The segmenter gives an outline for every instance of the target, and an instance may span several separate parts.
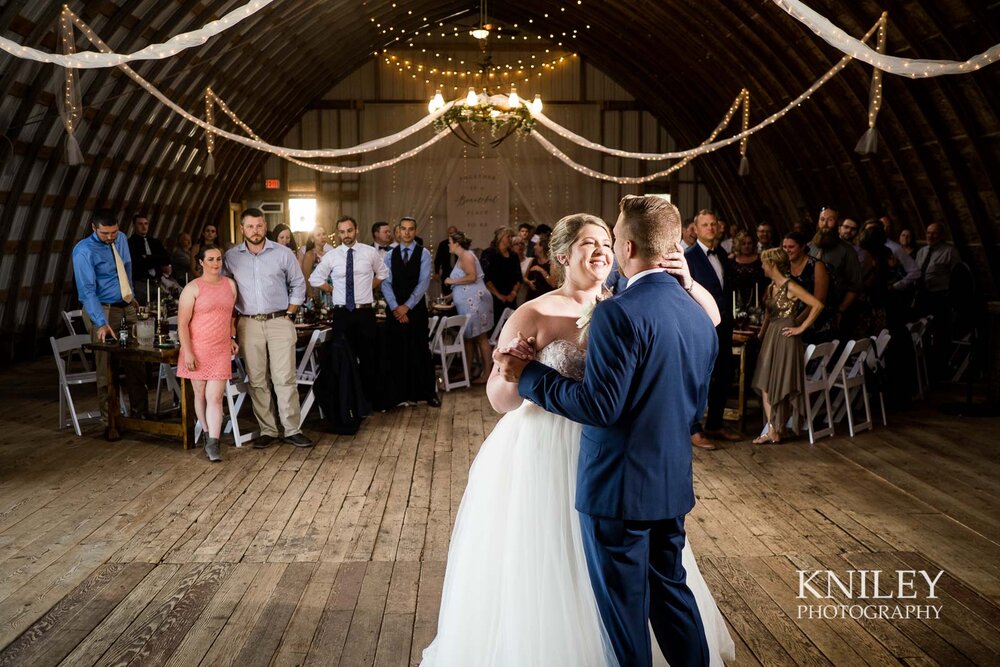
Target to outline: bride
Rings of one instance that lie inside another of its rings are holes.
[[[436,638],[423,652],[423,667],[614,666],[618,664],[600,616],[588,574],[578,515],[574,505],[581,426],[518,397],[517,386],[494,373],[486,385],[492,407],[505,414],[482,445],[473,463],[451,538]],[[500,348],[520,337],[536,339],[538,360],[567,376],[582,379],[585,362],[585,331],[578,327],[578,318],[598,300],[613,263],[611,231],[601,218],[578,213],[561,219],[553,231],[549,249],[565,276],[561,287],[518,308],[502,330]],[[689,587],[696,596],[714,666],[734,657],[734,644],[687,543],[682,554]],[[710,294],[695,283],[690,293],[717,322],[718,312]],[[691,280],[681,254],[669,256],[664,266],[689,285]],[[658,647],[652,642],[654,665],[667,665]]]

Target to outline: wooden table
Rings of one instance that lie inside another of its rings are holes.
[[[748,351],[747,347],[751,340],[755,340],[757,331],[752,329],[743,331],[734,331],[731,352],[738,360],[738,369],[739,373],[737,407],[724,409],[724,420],[737,422],[739,431],[742,432],[745,420],[748,383],[751,378],[747,378],[747,355]]]
[[[97,352],[107,353],[107,364],[104,371],[107,375],[108,426],[106,430],[107,441],[116,441],[121,439],[121,431],[127,429],[162,435],[176,436],[181,439],[184,449],[192,448],[194,441],[194,421],[193,394],[189,383],[183,377],[178,377],[180,392],[180,423],[120,416],[118,390],[114,368],[124,361],[177,365],[179,348],[163,349],[151,347],[134,346],[122,347],[116,343],[91,343],[83,346]]]

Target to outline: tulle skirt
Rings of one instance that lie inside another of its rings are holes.
[[[482,446],[473,464],[452,535],[438,621],[438,635],[423,654],[423,667],[604,667],[618,665],[598,611],[588,573],[578,517],[574,503],[581,425],[545,412],[527,401],[519,409],[504,416]],[[712,666],[734,656],[733,642],[687,545],[682,556],[689,584],[697,599],[712,656]],[[666,665],[654,641],[654,664]]]

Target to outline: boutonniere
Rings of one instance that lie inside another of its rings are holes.
[[[581,340],[586,337],[586,332],[592,318],[594,310],[599,302],[609,298],[613,295],[611,291],[606,288],[604,288],[594,301],[586,306],[581,315],[576,322],[576,327],[582,330],[581,335]]]

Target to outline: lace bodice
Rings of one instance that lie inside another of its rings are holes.
[[[554,369],[562,375],[578,381],[583,379],[585,367],[585,350],[565,339],[558,339],[551,342],[540,351],[537,356],[538,361]]]

